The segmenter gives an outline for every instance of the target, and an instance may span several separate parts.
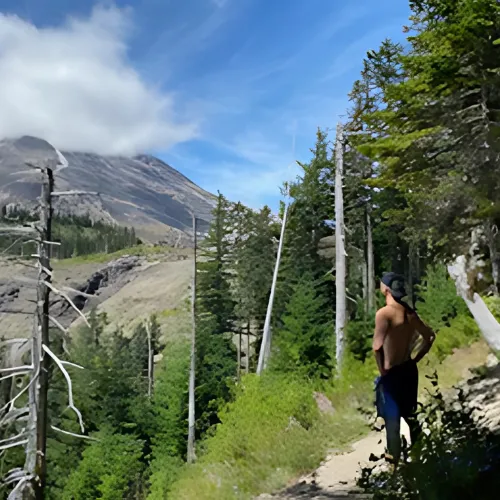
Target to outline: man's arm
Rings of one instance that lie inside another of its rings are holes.
[[[430,350],[435,339],[435,334],[433,330],[420,319],[418,315],[415,312],[412,316],[412,321],[414,322],[415,328],[421,336],[423,340],[423,342],[418,351],[414,359],[416,363],[420,362],[423,358]]]
[[[381,309],[376,313],[375,322],[375,331],[373,339],[373,349],[380,374],[384,375],[386,372],[384,365],[385,364],[383,347],[384,343],[388,330],[389,326],[389,322],[387,318],[383,309]]]

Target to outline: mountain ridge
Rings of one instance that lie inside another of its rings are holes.
[[[141,154],[133,156],[107,156],[91,153],[60,150],[68,162],[68,167],[56,173],[56,190],[79,190],[99,193],[98,197],[89,195],[62,198],[57,203],[56,210],[61,213],[79,215],[88,214],[93,218],[135,227],[141,237],[154,241],[179,240],[179,236],[192,236],[192,212],[200,221],[200,226],[208,226],[211,219],[216,197],[193,182],[188,177],[153,155]],[[45,140],[30,136],[24,136],[17,139],[4,139],[0,141],[0,205],[15,204],[32,207],[40,193],[40,184],[36,171],[26,167],[26,163],[52,162],[58,159],[56,149]]]

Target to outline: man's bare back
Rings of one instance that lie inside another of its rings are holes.
[[[432,330],[423,323],[415,312],[399,303],[395,302],[387,305],[377,312],[376,323],[376,328],[374,342],[374,349],[377,350],[382,346],[384,360],[383,367],[386,372],[393,367],[402,364],[411,358],[412,351],[418,339],[419,333],[423,338],[424,344],[431,343],[433,335]]]
[[[418,371],[417,364],[430,350],[435,336],[432,330],[422,322],[417,313],[401,300],[406,294],[403,277],[394,273],[386,273],[382,279],[380,289],[386,300],[386,306],[381,308],[376,314],[373,347],[380,374],[376,381],[377,414],[385,419],[387,438],[387,448],[394,464],[398,463],[401,449],[400,428],[401,417],[405,419],[410,427],[411,439],[413,444],[422,430],[414,413],[417,407],[418,389]],[[411,357],[418,336],[422,337],[422,342],[414,358]]]
[[[395,299],[391,292],[391,289],[382,283],[381,292],[386,296],[386,306],[377,311],[375,322],[375,332],[373,342],[373,348],[376,354],[378,366],[382,376],[392,368],[402,364],[411,359],[411,354],[419,335],[422,337],[423,342],[413,361],[419,362],[429,350],[434,339],[434,333],[419,317],[410,307]]]

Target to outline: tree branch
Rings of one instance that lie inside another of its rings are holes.
[[[94,441],[98,442],[100,441],[99,439],[84,435],[80,434],[78,434],[63,430],[52,425],[51,427],[54,431],[59,432],[63,434],[78,438],[80,438]]]
[[[74,405],[72,389],[72,382],[70,377],[68,373],[64,367],[61,361],[50,349],[50,348],[43,344],[42,347],[45,352],[50,356],[57,365],[64,376],[67,382],[68,388],[68,400],[69,402],[68,407],[74,411],[78,418],[79,423],[82,433],[86,430],[84,427],[81,413],[75,405]]]
[[[13,371],[25,371],[29,370],[29,371],[33,370],[33,366],[31,365],[23,365],[21,366],[5,368],[0,368],[0,373],[7,373]]]
[[[7,443],[10,441],[11,441],[25,437],[26,433],[26,430],[23,430],[22,432],[14,436],[4,439],[0,440],[0,445]]]
[[[6,226],[0,225],[0,233],[3,234],[19,234],[32,235],[34,230],[34,229],[30,227],[20,226]]]
[[[15,396],[1,408],[0,409],[0,413],[6,409],[8,407],[10,407],[10,410],[14,409],[14,405],[15,401],[29,389],[38,378],[39,373],[39,369],[36,374],[32,377],[29,383]]]
[[[66,293],[61,291],[57,289],[50,283],[44,280],[44,284],[56,294],[63,297],[69,304],[80,316],[88,327],[91,328],[91,327],[87,319],[83,313],[76,306]]]
[[[5,445],[0,445],[0,450],[6,450],[14,447],[21,446],[22,446],[28,443],[28,439],[20,441]]]
[[[4,380],[18,376],[25,375],[31,373],[31,369],[30,371],[19,372],[10,374],[0,378],[0,382]]]
[[[64,365],[70,366],[81,369],[84,369],[84,367],[80,365],[67,361],[60,360],[62,361],[60,362]]]
[[[0,427],[14,421],[19,421],[21,420],[23,416],[27,415],[29,413],[29,409],[28,407],[25,407],[21,408],[16,408],[10,411],[4,415],[0,421]]]

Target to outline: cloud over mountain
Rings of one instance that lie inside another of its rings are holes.
[[[178,112],[179,102],[174,94],[164,92],[149,84],[134,69],[127,57],[127,37],[133,32],[132,13],[127,9],[96,7],[88,19],[68,18],[63,25],[55,27],[38,27],[16,16],[0,15],[0,138],[31,135],[43,138],[61,149],[93,152],[101,154],[130,154],[155,148],[164,149],[171,145],[191,139],[197,135],[197,121],[181,119]]]

